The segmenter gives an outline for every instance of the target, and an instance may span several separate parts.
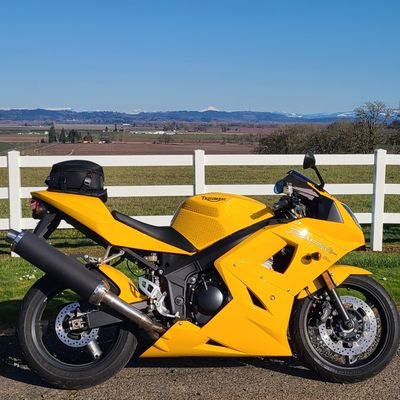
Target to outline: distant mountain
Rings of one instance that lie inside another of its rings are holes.
[[[303,122],[328,123],[340,120],[350,120],[354,119],[354,113],[350,112],[346,112],[329,114],[315,114],[303,115],[286,113],[270,112],[238,111],[232,111],[232,112],[209,109],[202,111],[177,111],[129,113],[106,111],[85,111],[79,112],[68,109],[63,110],[41,109],[0,109],[0,122],[17,122],[30,123],[34,122],[47,123],[98,123],[102,124],[164,121],[167,122],[175,121],[180,122],[232,122],[255,123],[259,122],[264,123],[299,123]]]

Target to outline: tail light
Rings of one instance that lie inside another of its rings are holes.
[[[31,203],[32,217],[34,219],[41,219],[44,214],[45,214],[47,210],[43,203],[42,204],[39,200],[33,199],[31,199]]]

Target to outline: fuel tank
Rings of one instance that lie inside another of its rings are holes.
[[[172,221],[171,226],[189,240],[196,248],[200,250],[233,233],[258,222],[272,217],[274,214],[271,208],[258,201],[248,197],[232,194],[216,192],[193,196],[187,199],[176,212]]]

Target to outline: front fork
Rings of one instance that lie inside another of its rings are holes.
[[[325,284],[326,290],[332,302],[334,307],[338,313],[342,320],[345,328],[349,329],[353,328],[353,323],[342,302],[336,290],[336,287],[328,271],[325,271],[321,276]]]

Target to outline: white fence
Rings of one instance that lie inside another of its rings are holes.
[[[197,150],[191,155],[182,155],[88,156],[22,156],[16,151],[9,152],[7,156],[0,157],[0,168],[8,168],[9,187],[0,187],[0,199],[8,199],[9,205],[9,218],[0,219],[0,230],[11,229],[32,229],[37,222],[30,218],[22,218],[21,199],[30,197],[30,192],[45,189],[44,187],[21,187],[21,168],[51,167],[55,163],[62,161],[76,159],[83,159],[95,162],[105,167],[112,166],[120,167],[125,166],[192,166],[195,171],[193,185],[124,186],[107,186],[109,197],[183,196],[188,196],[205,192],[220,191],[248,195],[273,195],[273,184],[237,185],[207,185],[205,179],[205,166],[245,166],[302,165],[304,155],[217,155],[205,154],[203,150]],[[400,155],[388,155],[385,150],[376,150],[374,154],[362,155],[356,154],[334,155],[317,155],[317,165],[374,165],[374,177],[373,182],[365,184],[326,184],[326,190],[333,194],[353,194],[372,195],[372,213],[355,213],[361,223],[372,224],[371,231],[371,249],[378,251],[382,250],[383,230],[383,224],[400,224],[400,213],[384,213],[384,206],[385,194],[393,194],[400,195],[400,184],[385,184],[386,165],[400,165]],[[158,225],[168,225],[172,217],[173,216],[134,216],[142,221]],[[60,227],[69,227],[65,223]]]

